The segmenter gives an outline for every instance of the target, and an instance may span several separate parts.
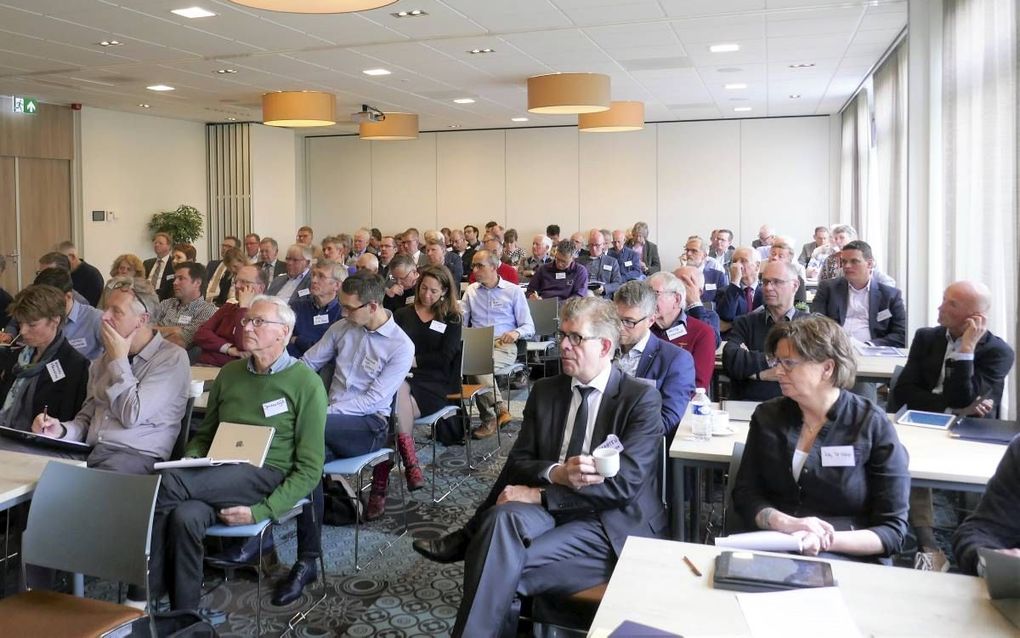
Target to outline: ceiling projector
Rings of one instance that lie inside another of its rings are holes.
[[[365,122],[379,122],[385,120],[385,114],[380,110],[368,105],[362,104],[362,110],[351,114],[351,121],[358,124]]]

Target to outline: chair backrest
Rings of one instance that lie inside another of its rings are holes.
[[[494,370],[493,352],[494,342],[494,330],[492,326],[473,328],[466,327],[462,329],[463,352],[461,375],[480,375],[493,374]]]
[[[555,298],[549,298],[545,299],[529,299],[527,303],[535,326],[535,332],[536,336],[547,336],[554,335],[559,328],[558,306],[559,300]]]
[[[894,395],[896,386],[904,368],[903,366],[897,365],[894,369],[888,383],[889,390],[886,402],[886,410],[895,412],[900,407]]]
[[[146,587],[153,515],[160,475],[133,475],[89,468],[51,460],[46,466],[35,490],[29,512],[27,526],[22,538],[23,563],[54,569],[58,569]]]
[[[192,414],[195,401],[195,397],[189,397],[186,406],[185,412],[180,424],[180,430],[172,451],[170,457],[171,460],[177,460],[183,458],[186,446],[190,436]]]
[[[745,444],[741,442],[735,442],[733,448],[728,472],[724,497],[724,506],[723,534],[728,534],[746,530],[746,525],[737,512],[732,499],[732,493],[744,450]]]

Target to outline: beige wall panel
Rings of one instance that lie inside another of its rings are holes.
[[[530,252],[531,236],[543,232],[549,223],[557,223],[568,233],[579,226],[578,143],[577,128],[549,128],[541,129],[507,130],[507,225],[518,230],[521,244]],[[479,219],[479,227],[487,220]]]
[[[640,131],[620,133],[579,133],[580,193],[580,228],[570,228],[569,233],[577,230],[586,231],[593,227],[614,229],[623,228],[641,219],[649,224],[650,236],[656,241],[657,228],[656,163],[656,125],[649,125]]]
[[[436,227],[437,220],[436,209],[437,176],[436,165],[436,134],[423,132],[417,140],[397,141],[361,142],[371,145],[371,173],[373,224],[385,233],[401,231],[414,226],[421,231]]]
[[[361,226],[372,226],[372,143],[360,140],[357,136],[310,138],[306,139],[307,173],[309,182],[307,207],[309,224],[314,228],[318,237],[340,232],[351,232]]]
[[[39,257],[55,248],[56,244],[71,237],[70,161],[65,160],[20,158],[18,162],[18,174],[21,228],[22,286],[30,284],[36,270]]]
[[[493,219],[506,227],[506,132],[502,130],[490,131],[470,131],[446,133],[436,136],[437,152],[437,199],[438,227],[460,228],[469,223],[482,227],[485,222]]]

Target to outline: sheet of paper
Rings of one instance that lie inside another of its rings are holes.
[[[715,538],[714,546],[730,549],[737,549],[779,552],[799,552],[801,548],[799,539],[791,535],[775,531],[757,531]]]
[[[765,593],[741,593],[736,595],[746,622],[753,638],[787,638],[791,636],[823,636],[827,638],[860,638],[862,634],[853,620],[838,587],[825,587]]]

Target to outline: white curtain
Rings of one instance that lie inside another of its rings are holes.
[[[865,87],[843,111],[841,143],[842,148],[840,189],[841,193],[840,221],[854,226],[861,233],[861,225],[868,200],[870,140],[871,132],[867,87]]]
[[[883,270],[898,282],[906,282],[907,268],[907,234],[906,230],[907,196],[907,46],[904,41],[890,56],[874,75],[874,123],[875,139],[872,149],[874,158],[869,202],[861,222],[863,236],[869,241]]]

